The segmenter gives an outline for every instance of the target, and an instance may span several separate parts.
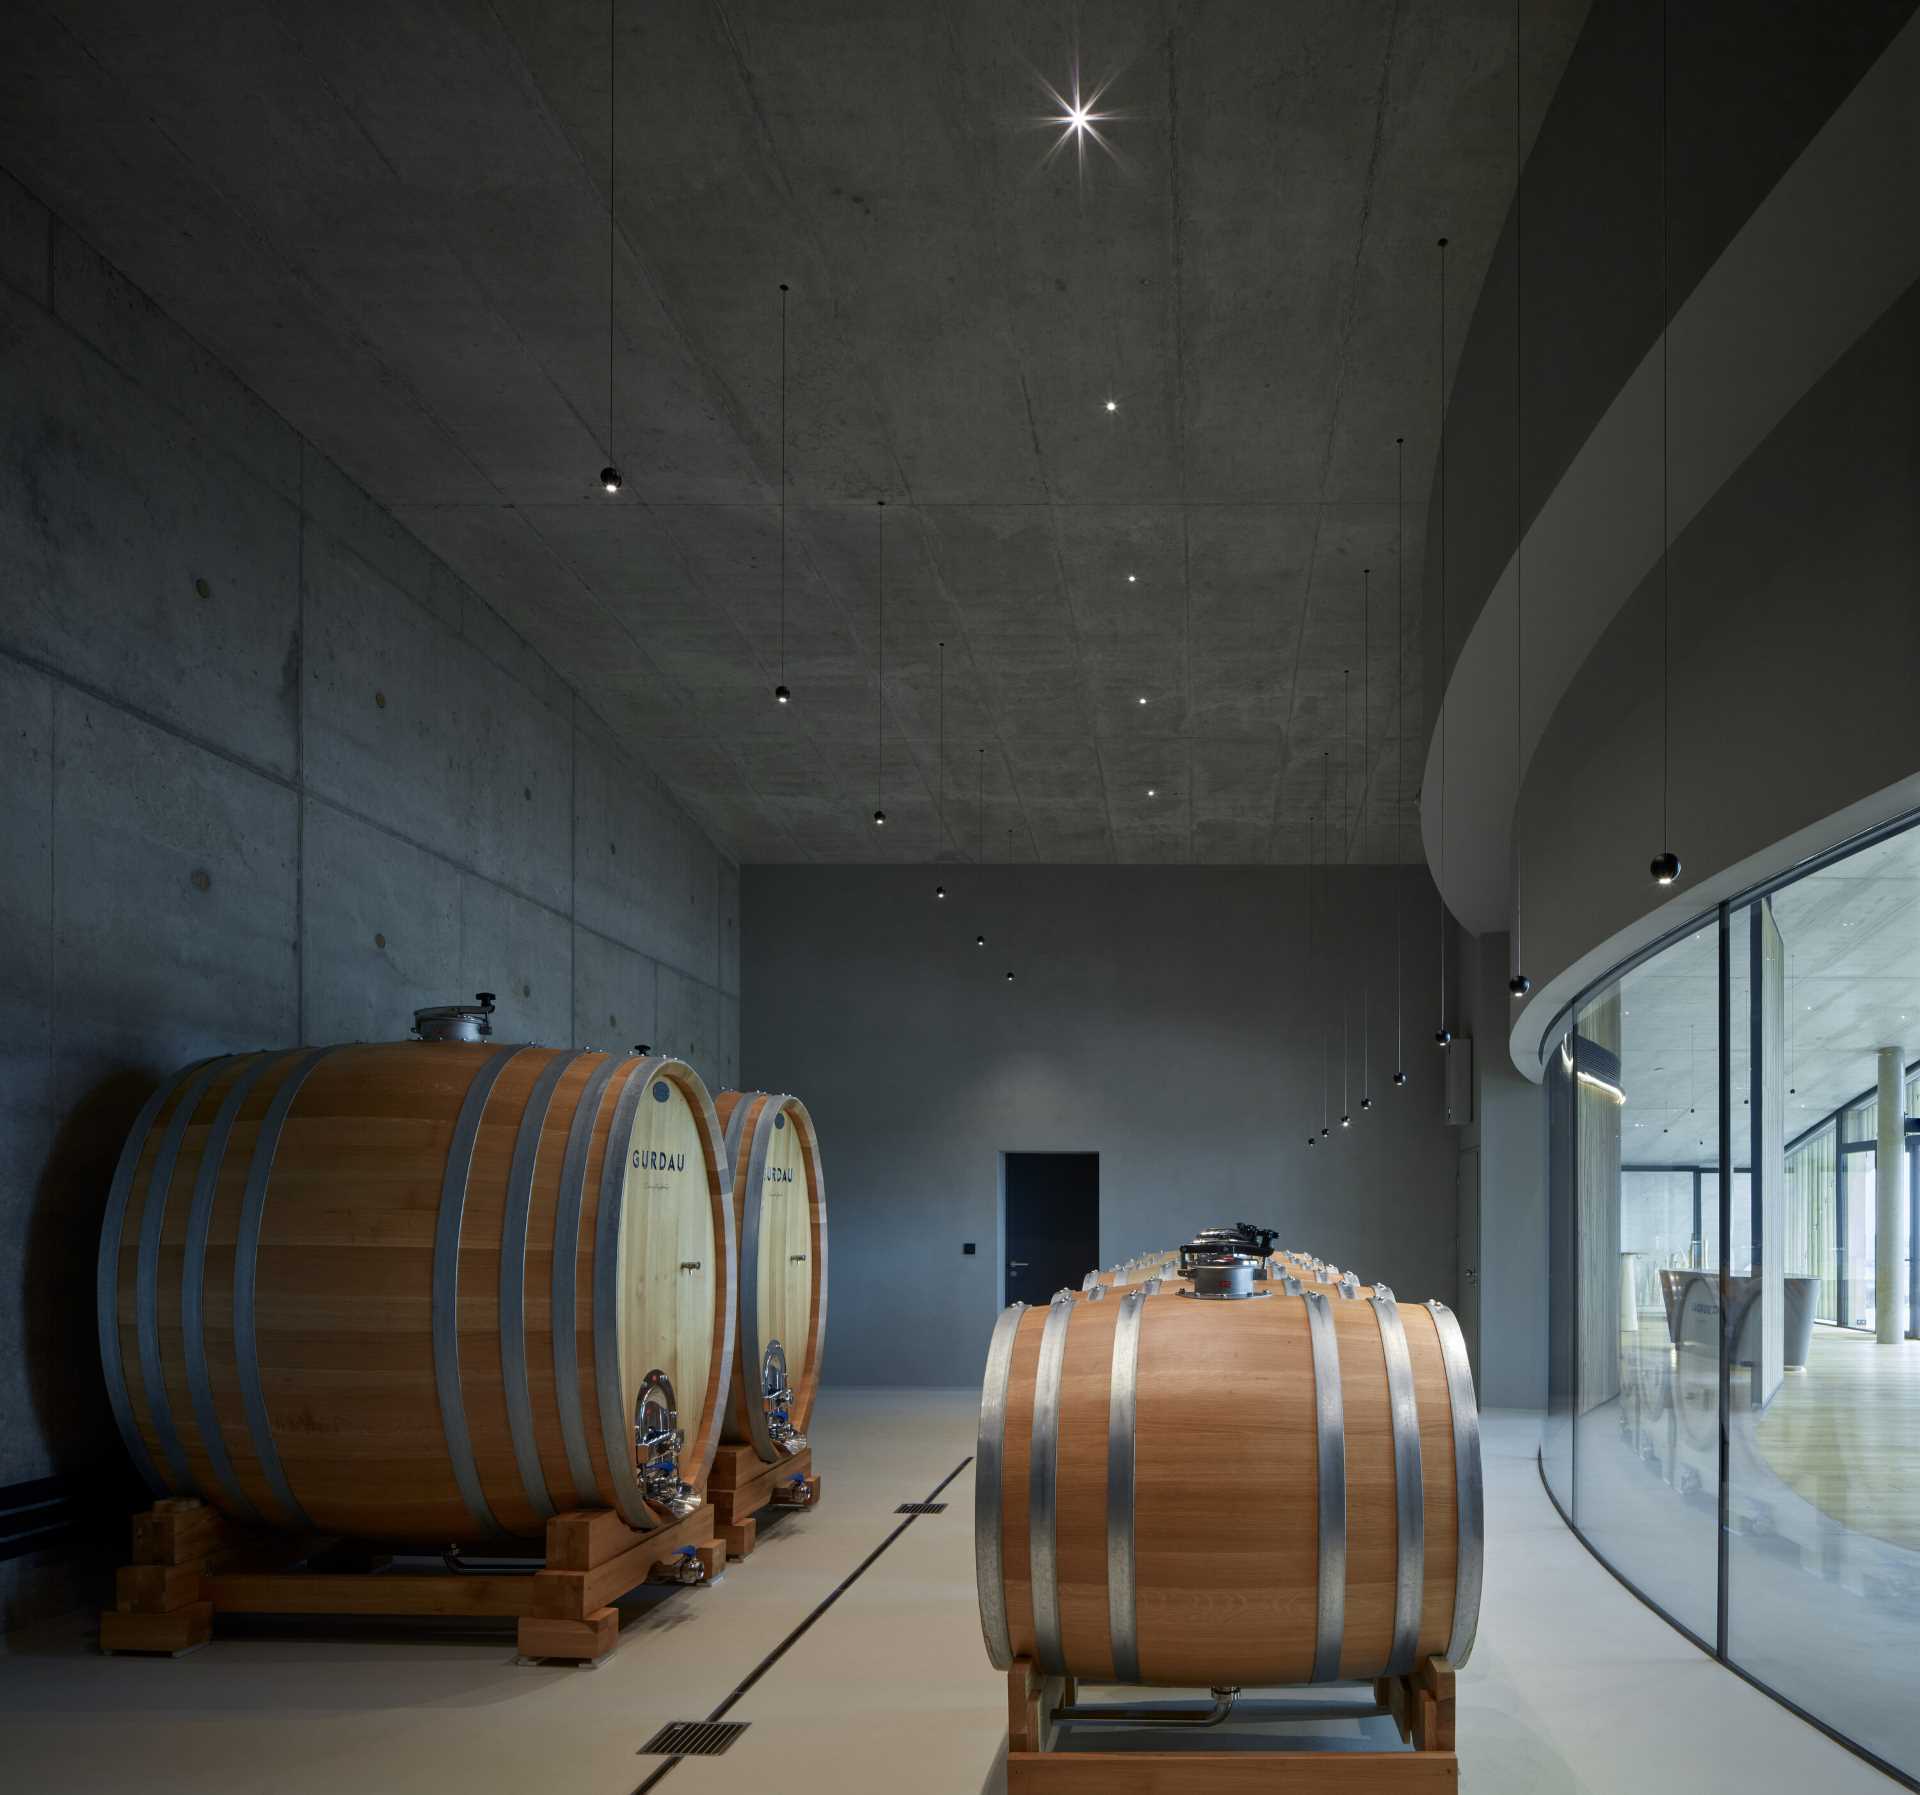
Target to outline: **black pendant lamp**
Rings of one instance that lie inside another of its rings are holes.
[[[1521,95],[1522,47],[1520,0],[1515,4],[1514,152],[1515,156],[1514,229],[1515,279],[1515,407],[1514,474],[1515,483],[1514,756],[1515,797],[1513,822],[1514,862],[1514,907],[1511,948],[1513,965],[1507,988],[1515,1001],[1530,993],[1533,983],[1522,967],[1522,870],[1519,837],[1519,796],[1523,765],[1523,554],[1525,529],[1522,478],[1522,415],[1524,388],[1522,345],[1523,310],[1521,209],[1523,181],[1523,145]]]
[[[1447,608],[1446,565],[1446,445],[1445,254],[1448,238],[1438,238],[1439,261],[1438,476],[1438,552],[1440,628],[1440,664],[1443,682],[1446,674]],[[1443,1050],[1451,1046],[1453,1035],[1447,1022],[1446,957],[1447,917],[1445,895],[1447,844],[1447,708],[1443,689],[1440,702],[1440,876],[1438,892],[1439,950],[1439,1024],[1433,1036],[1436,1045]]]
[[[884,763],[884,650],[885,590],[884,523],[885,500],[880,498],[877,502],[878,554],[878,604],[876,714],[876,807],[872,818],[876,827],[883,827],[887,821],[882,802]]]
[[[780,287],[780,453],[779,553],[780,571],[779,602],[778,671],[774,697],[777,704],[785,705],[790,702],[791,695],[784,677],[787,583],[788,430],[787,425],[787,283],[781,282]]]
[[[1661,123],[1660,132],[1662,330],[1661,335],[1661,628],[1661,784],[1662,838],[1670,841],[1670,730],[1671,708],[1670,659],[1670,469],[1668,435],[1669,402],[1670,262],[1669,115],[1669,54],[1667,5],[1662,1],[1660,16]],[[1673,885],[1681,875],[1682,862],[1669,847],[1652,857],[1649,868],[1654,883],[1664,887]]]
[[[614,449],[614,405],[616,322],[615,285],[617,220],[616,203],[617,177],[617,44],[614,0],[608,0],[608,131],[609,153],[607,237],[607,286],[608,300],[607,351],[607,465],[600,470],[599,482],[605,495],[618,495],[623,484]]]
[[[1404,822],[1407,805],[1405,775],[1408,762],[1405,702],[1404,571],[1405,557],[1404,436],[1396,437],[1396,514],[1397,536],[1396,563],[1396,699],[1397,759],[1395,833],[1396,863],[1395,874],[1395,1066],[1391,1082],[1396,1087],[1405,1087],[1409,1081],[1405,1070],[1402,968],[1402,899],[1405,883]]]

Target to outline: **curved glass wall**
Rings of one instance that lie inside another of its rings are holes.
[[[1906,1695],[1920,1643],[1920,1275],[1912,1247],[1920,1237],[1920,827],[1909,825],[1712,912],[1588,992],[1569,1010],[1546,1067],[1550,1121],[1550,1405],[1542,1440],[1542,1475],[1574,1526],[1605,1563],[1699,1643],[1910,1784],[1920,1788],[1920,1710]],[[1896,1094],[1882,1127],[1882,1091]]]

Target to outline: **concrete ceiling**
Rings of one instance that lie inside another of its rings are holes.
[[[1465,321],[1512,190],[1512,7],[1433,0],[1046,5],[1017,0],[627,2],[548,0],[405,0],[296,7],[33,0],[13,10],[0,83],[0,159],[440,554],[568,678],[742,861],[918,859],[986,854],[1052,861],[1303,861],[1330,767],[1338,851],[1364,861],[1416,856],[1420,673],[1396,655],[1395,435],[1406,436],[1406,638],[1417,645],[1425,506],[1435,429],[1434,237],[1450,235],[1450,300]],[[1054,155],[1042,82],[1071,83],[1074,26],[1114,154]],[[1528,5],[1526,90],[1549,93],[1585,0]],[[789,282],[785,671],[795,702],[774,706],[781,628],[779,298]],[[628,483],[610,500],[593,478],[608,455],[608,186],[616,194],[612,449]],[[886,498],[884,727],[881,710],[877,498]],[[609,137],[609,42],[619,109]]]

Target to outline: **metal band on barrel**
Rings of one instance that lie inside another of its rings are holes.
[[[1030,1470],[1029,1541],[1036,1658],[1044,1675],[1065,1675],[1058,1593],[1057,1534],[1057,1482],[1060,1391],[1067,1331],[1075,1303],[1057,1298],[1050,1305],[1043,1331],[1035,1387]]]
[[[199,1068],[174,1106],[147,1180],[136,1263],[136,1312],[138,1353],[150,1421],[160,1446],[171,1488],[176,1495],[199,1493],[183,1443],[174,1422],[161,1354],[159,1326],[158,1278],[162,1236],[174,1172],[185,1131],[214,1073],[227,1062],[224,1058],[207,1061]]]
[[[257,1262],[270,1176],[282,1128],[298,1092],[315,1067],[335,1049],[322,1047],[309,1053],[295,1065],[276,1090],[261,1123],[248,1168],[234,1253],[233,1314],[236,1372],[251,1441],[263,1478],[287,1517],[294,1525],[311,1530],[312,1522],[293,1493],[281,1463],[266,1406],[257,1342]]]
[[[231,1461],[213,1394],[204,1327],[205,1262],[219,1177],[239,1110],[269,1068],[284,1068],[288,1056],[262,1053],[233,1080],[216,1114],[202,1152],[191,1203],[182,1268],[181,1319],[187,1383],[198,1433],[208,1456],[221,1506],[247,1520],[260,1521],[259,1510],[241,1486]]]
[[[1140,1295],[1151,1295],[1159,1293],[1163,1279],[1157,1275],[1148,1279],[1142,1284]]]
[[[1136,1615],[1135,1470],[1138,1346],[1146,1291],[1123,1296],[1116,1316],[1110,1382],[1107,1475],[1107,1574],[1109,1598],[1109,1629],[1114,1676],[1122,1684],[1141,1681]]]
[[[1435,1324],[1448,1386],[1452,1419],[1458,1529],[1454,1614],[1447,1656],[1456,1669],[1464,1665],[1470,1655],[1477,1632],[1484,1565],[1484,1497],[1479,1421],[1468,1351],[1456,1317],[1446,1305],[1431,1300],[1427,1305]]]
[[[1338,1681],[1344,1642],[1344,1616],[1347,1561],[1347,1490],[1344,1413],[1337,1336],[1327,1298],[1321,1292],[1302,1292],[1308,1320],[1315,1395],[1318,1530],[1318,1568],[1316,1634],[1312,1678],[1314,1682]]]
[[[96,1306],[100,1355],[112,1410],[128,1454],[155,1496],[165,1496],[168,1487],[135,1421],[125,1377],[119,1322],[119,1254],[132,1182],[147,1138],[163,1104],[205,1061],[182,1069],[150,1095],[136,1117],[117,1162],[105,1210],[96,1269]]]
[[[659,1059],[642,1060],[627,1077],[616,1099],[603,1161],[600,1197],[596,1215],[593,1269],[593,1329],[595,1380],[603,1445],[609,1469],[614,1507],[629,1525],[640,1531],[654,1530],[662,1521],[647,1505],[634,1472],[634,1417],[625,1409],[618,1323],[620,1284],[619,1244],[629,1152],[635,1113],[659,1069]]]
[[[1424,1502],[1418,1414],[1408,1344],[1394,1300],[1377,1297],[1370,1300],[1377,1318],[1390,1400],[1395,1472],[1397,1528],[1397,1560],[1392,1645],[1385,1675],[1408,1675],[1414,1670],[1421,1619],[1424,1572]]]
[[[577,1335],[579,1230],[584,1196],[586,1162],[604,1093],[622,1059],[611,1054],[591,1073],[575,1109],[563,1162],[555,1221],[551,1297],[555,1395],[575,1507],[603,1502],[589,1450],[580,1396]]]
[[[536,1433],[528,1369],[526,1330],[526,1250],[533,1186],[541,1140],[555,1088],[567,1069],[582,1056],[577,1052],[557,1052],[536,1079],[521,1118],[510,1168],[502,1226],[499,1298],[503,1392],[516,1465],[527,1502],[543,1520],[556,1512],[545,1481]]]
[[[1006,1411],[1015,1335],[1027,1305],[1017,1302],[1001,1313],[991,1336],[984,1375],[975,1462],[975,1536],[976,1576],[983,1637],[990,1661],[998,1670],[1010,1669],[1013,1656],[1006,1607],[1004,1581],[1002,1484]]]
[[[436,1223],[432,1281],[431,1328],[437,1397],[450,1464],[461,1495],[475,1525],[495,1537],[505,1532],[488,1505],[478,1471],[466,1415],[459,1361],[459,1259],[465,1200],[478,1129],[492,1089],[507,1065],[526,1049],[518,1048],[492,1053],[474,1075],[463,1100],[446,1157]]]

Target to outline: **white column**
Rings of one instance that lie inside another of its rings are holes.
[[[1878,1053],[1878,1128],[1875,1176],[1876,1200],[1875,1280],[1877,1343],[1898,1344],[1904,1340],[1907,1326],[1909,1227],[1908,1164],[1904,1131],[1905,1051],[1900,1047],[1883,1047]]]

